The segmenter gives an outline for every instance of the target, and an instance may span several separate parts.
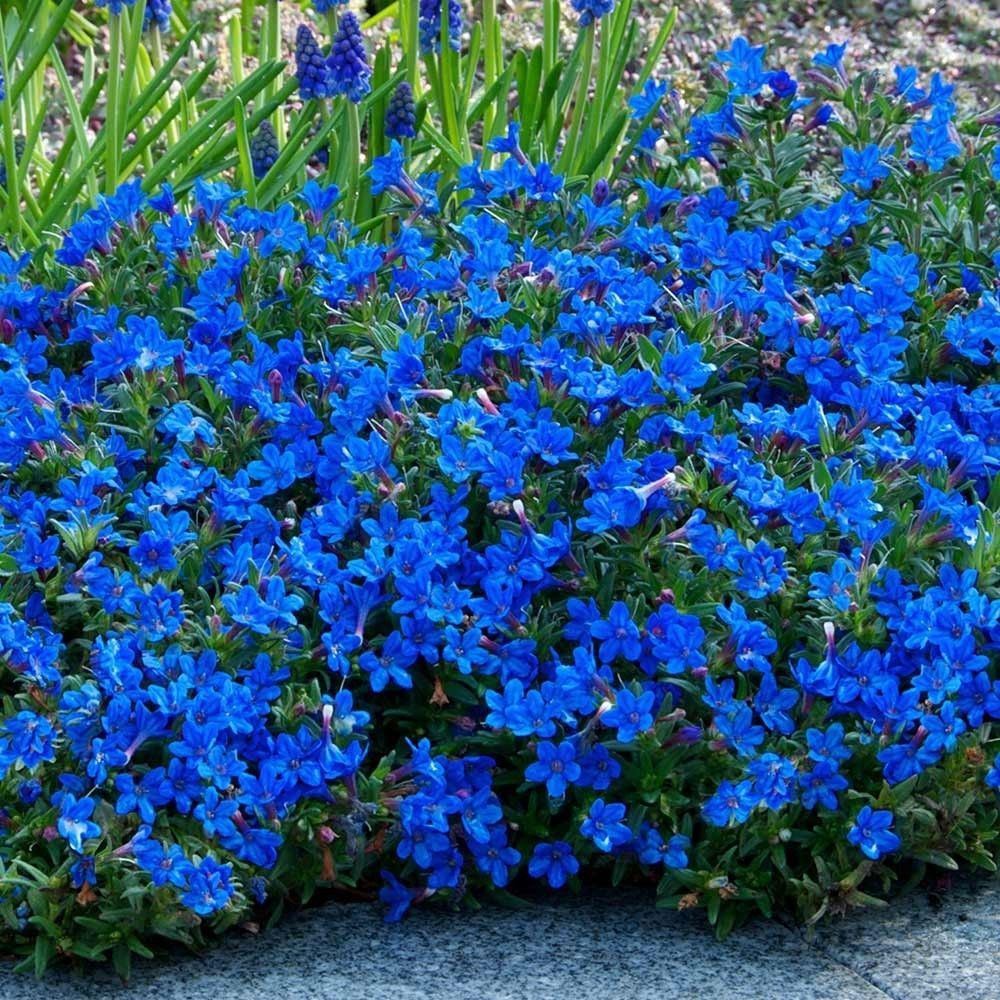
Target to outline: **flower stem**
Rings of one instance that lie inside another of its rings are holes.
[[[361,152],[360,147],[360,122],[358,105],[352,101],[346,100],[345,114],[347,138],[342,154],[345,165],[345,183],[344,188],[347,200],[347,209],[349,217],[354,220],[357,209],[359,190]]]
[[[116,187],[119,168],[120,147],[119,104],[119,88],[121,68],[121,14],[111,14],[110,19],[110,48],[105,125],[105,178],[104,189],[106,194],[112,195]]]
[[[572,170],[578,160],[577,149],[583,118],[587,112],[589,87],[593,67],[596,31],[596,24],[593,22],[583,29],[581,42],[583,54],[579,66],[578,90],[573,109],[570,128],[562,154],[559,161],[559,172],[566,173]]]
[[[419,30],[417,0],[399,0],[402,22],[402,35],[406,66],[406,76],[416,99],[419,95]]]
[[[265,43],[267,61],[279,60],[281,54],[281,29],[279,0],[268,0]],[[284,148],[286,141],[286,129],[284,115],[281,108],[277,108],[272,116],[272,120],[279,149]],[[280,75],[267,85],[264,98],[268,101],[274,98],[280,87],[282,80]]]
[[[4,100],[0,101],[0,121],[3,131],[3,158],[6,165],[7,180],[6,184],[7,204],[6,232],[16,235],[20,234],[22,226],[19,167],[16,154],[11,93],[11,78],[6,44],[5,27],[2,13],[0,13],[0,69],[3,73],[3,78],[7,83],[8,93]]]
[[[499,76],[498,53],[494,43],[499,30],[496,8],[496,0],[483,0],[484,76],[484,88],[487,92]],[[488,151],[488,143],[493,138],[496,117],[494,105],[491,101],[485,106],[483,114],[483,148],[484,164]]]

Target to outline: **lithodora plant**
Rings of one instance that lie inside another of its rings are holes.
[[[843,53],[821,53],[819,73],[800,82],[765,66],[765,52],[739,40],[719,56],[727,93],[682,121],[666,85],[651,80],[631,109],[630,152],[582,189],[525,149],[517,122],[490,142],[491,165],[472,161],[458,174],[459,196],[415,168],[398,140],[366,170],[366,194],[393,208],[368,230],[351,222],[351,194],[311,179],[291,201],[266,209],[227,183],[195,180],[189,200],[129,181],[68,230],[54,254],[0,255],[0,802],[0,915],[3,945],[39,973],[56,959],[111,959],[121,973],[168,938],[196,947],[243,920],[264,921],[331,891],[382,897],[390,919],[433,896],[457,902],[602,881],[656,884],[661,905],[703,908],[721,935],[754,912],[790,911],[807,920],[881,899],[893,884],[963,863],[995,868],[1000,625],[997,331],[996,122],[959,116],[948,88],[909,76],[852,110]]]

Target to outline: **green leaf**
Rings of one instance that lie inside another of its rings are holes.
[[[958,863],[949,855],[941,851],[927,849],[929,850],[916,850],[912,852],[913,857],[938,867],[950,870],[958,870]]]

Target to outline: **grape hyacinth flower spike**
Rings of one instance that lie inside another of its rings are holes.
[[[355,14],[349,11],[343,14],[331,46],[331,51],[327,61],[333,93],[346,95],[352,102],[359,103],[370,90],[370,82],[371,70],[368,64],[359,23]]]
[[[169,31],[172,11],[171,0],[148,0],[143,19],[143,31],[149,31],[154,27],[162,32]]]
[[[299,84],[299,92],[303,100],[327,98],[335,94],[326,60],[312,31],[306,24],[300,24],[297,30],[295,52],[296,74]]]
[[[263,178],[276,161],[279,154],[279,150],[276,136],[273,127],[269,121],[264,119],[250,140],[250,157],[255,178],[259,179]]]
[[[462,10],[458,0],[419,0],[418,21],[421,53],[439,53],[441,38],[441,20],[444,2],[447,2],[449,46],[453,51],[459,51],[462,25]]]
[[[402,81],[397,87],[389,100],[386,112],[384,132],[387,137],[399,139],[416,137],[416,115],[414,98],[411,86],[408,81]]]
[[[608,14],[614,9],[615,0],[571,0],[572,6],[580,15],[579,23],[581,27],[586,27]]]

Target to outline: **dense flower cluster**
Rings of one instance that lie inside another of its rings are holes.
[[[996,222],[975,195],[993,182],[988,126],[960,133],[950,89],[935,78],[926,92],[906,69],[877,102],[847,78],[841,49],[819,55],[813,97],[741,39],[720,57],[728,88],[687,124],[672,118],[667,87],[652,80],[635,107],[636,151],[625,180],[574,189],[523,151],[516,127],[493,144],[493,165],[463,168],[461,207],[439,216],[433,177],[410,178],[398,143],[371,170],[372,192],[403,202],[396,225],[357,236],[337,217],[338,192],[310,180],[293,204],[257,211],[225,184],[198,182],[187,210],[166,189],[148,200],[133,183],[82,216],[50,263],[0,253],[0,790],[0,919],[18,948],[42,932],[65,952],[91,958],[161,933],[187,941],[281,898],[308,899],[318,885],[363,885],[383,868],[381,895],[394,918],[428,895],[535,879],[557,889],[581,877],[660,877],[664,901],[705,907],[723,931],[748,912],[792,905],[809,915],[866,899],[857,887],[889,862],[992,864],[997,768],[983,747],[1000,712],[998,538],[1000,310]],[[125,897],[130,907],[108,925],[87,915]],[[655,152],[687,134],[682,164]]]
[[[580,15],[579,22],[582,27],[586,27],[594,23],[612,12],[615,6],[615,0],[571,0],[572,6]]]
[[[171,0],[148,0],[144,11],[143,26],[146,31],[154,27],[163,32],[168,31],[170,27],[170,21],[172,13],[172,5]]]
[[[414,97],[411,85],[405,80],[400,82],[389,100],[386,111],[384,134],[391,139],[415,138],[416,133],[416,114]]]
[[[447,30],[449,47],[456,51],[460,49],[462,25],[462,11],[460,0],[419,0],[418,15],[419,38],[421,51],[425,53],[439,53],[441,48],[443,18],[447,16]]]
[[[304,100],[334,96],[334,90],[326,59],[311,29],[305,24],[300,24],[297,30],[295,53],[296,76],[299,83],[299,93]]]
[[[257,179],[263,178],[278,159],[280,152],[274,127],[269,120],[263,119],[250,139],[249,151],[253,173]],[[183,223],[171,223],[183,228]]]
[[[348,10],[340,17],[338,29],[331,43],[331,49],[327,64],[329,73],[332,94],[344,94],[354,103],[359,102],[370,90],[370,79],[371,73],[357,16]]]
[[[339,19],[338,26],[331,43],[329,54],[325,55],[310,27],[301,23],[297,30],[294,56],[300,96],[305,100],[328,98],[343,94],[352,102],[358,103],[369,93],[371,72],[359,23],[355,14],[347,10]]]
[[[20,163],[25,151],[26,145],[25,137],[19,134],[14,137],[14,149],[16,162]],[[7,182],[7,166],[6,161],[0,163],[0,187],[6,188]]]

